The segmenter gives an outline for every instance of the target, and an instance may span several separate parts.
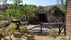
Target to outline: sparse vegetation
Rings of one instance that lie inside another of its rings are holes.
[[[26,33],[27,31],[27,27],[24,25],[22,25],[18,28],[20,28],[20,32],[22,33]]]
[[[5,40],[5,37],[9,34],[7,33],[5,28],[2,29],[0,29],[0,33],[1,39],[3,38]]]
[[[50,16],[51,15],[50,17],[52,16],[56,23],[57,22],[64,22],[65,20],[64,21],[65,17],[65,14],[60,8],[56,6],[52,6],[49,10],[49,12],[51,12]],[[51,20],[53,18],[49,19]],[[63,20],[62,21],[62,19],[63,19]]]
[[[15,30],[16,28],[16,24],[15,23],[11,23],[7,28],[6,31],[8,34],[10,38],[10,40],[12,40],[11,36]]]
[[[59,39],[61,40],[71,40],[71,38],[66,38],[68,37],[64,36]]]
[[[53,38],[55,39],[53,40],[55,40],[56,37],[58,37],[58,31],[54,30],[56,29],[51,28],[49,32],[49,36]]]
[[[0,28],[3,28],[4,27],[4,23],[0,22]]]
[[[16,24],[14,23],[12,23],[8,26],[7,31],[14,31],[16,28]]]
[[[27,36],[27,39],[25,40],[34,40],[34,37],[32,36]]]
[[[31,6],[24,4],[26,5],[19,4],[22,3],[22,0],[14,0],[14,3],[13,1],[14,4],[11,4],[5,12],[6,12],[6,14],[12,18],[13,17],[17,19],[25,20],[29,18],[28,17],[32,15],[35,11],[35,6]]]

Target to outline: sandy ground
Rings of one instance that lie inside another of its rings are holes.
[[[35,36],[35,39],[38,40],[52,40],[54,39],[48,36]],[[58,37],[54,40],[60,40],[61,37]]]
[[[47,36],[35,36],[35,39],[38,40],[53,40]]]
[[[48,36],[38,36],[36,34],[34,39],[37,40],[52,40],[54,39]],[[17,39],[12,36],[12,40],[25,40],[25,36],[24,38],[17,38]],[[5,37],[9,40],[10,40],[9,37],[10,36]],[[59,40],[59,38],[59,37],[55,39],[58,40]],[[2,40],[3,40],[3,39],[2,38]]]

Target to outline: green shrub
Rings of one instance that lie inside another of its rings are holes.
[[[7,31],[13,31],[17,28],[15,23],[12,23],[8,26]]]
[[[4,15],[0,15],[0,18],[5,18]]]
[[[27,40],[34,40],[30,37],[28,37]]]
[[[2,30],[0,28],[0,34],[2,34]]]
[[[0,21],[3,20],[7,20],[7,17],[3,16],[5,15],[0,15]]]
[[[15,30],[16,28],[16,24],[14,23],[10,23],[10,24],[6,30],[6,33],[7,31],[9,38],[10,36],[10,40],[12,40],[11,36]]]
[[[54,30],[56,29],[51,28],[49,32],[49,36],[53,38],[55,39],[53,40],[55,40],[56,37],[58,37],[58,31]]]
[[[21,25],[19,28],[21,33],[26,33],[27,31],[27,27],[25,25]]]
[[[28,35],[27,40],[33,40],[35,39],[31,36],[29,36]]]
[[[3,28],[4,27],[4,23],[0,22],[0,28]]]
[[[0,28],[0,33],[4,38],[8,33],[5,31],[7,30],[1,29]]]

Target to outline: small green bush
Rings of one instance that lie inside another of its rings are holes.
[[[27,31],[27,27],[25,25],[21,25],[19,28],[21,33],[26,33]]]
[[[4,27],[4,23],[0,22],[0,28],[3,28]]]
[[[28,35],[27,40],[34,40],[34,37],[30,36],[29,37]]]
[[[0,18],[5,18],[4,15],[0,15]]]
[[[27,40],[34,40],[30,37],[28,37]]]
[[[0,34],[2,34],[2,30],[0,28]]]
[[[7,31],[13,31],[17,28],[15,23],[12,23],[8,26]]]
[[[0,21],[3,20],[8,20],[7,17],[3,16],[5,15],[0,15]]]
[[[10,24],[6,30],[6,33],[7,31],[9,38],[10,36],[10,40],[12,40],[11,36],[15,30],[17,26],[16,25],[15,23],[10,23]]]
[[[49,36],[53,38],[55,39],[53,40],[55,40],[56,37],[58,37],[58,31],[54,30],[56,29],[51,28],[49,32]]]
[[[2,29],[0,29],[0,34],[4,37],[5,37],[7,33],[6,30]]]

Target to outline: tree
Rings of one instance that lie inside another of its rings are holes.
[[[22,0],[15,0],[13,1],[15,5],[19,6],[20,4],[21,2],[22,4]]]
[[[25,5],[21,5],[21,4],[17,6],[16,5],[10,5],[6,11],[7,15],[11,16],[12,17],[18,18],[24,20],[24,19],[28,19],[28,17],[32,15],[35,11],[36,7],[35,6]],[[16,6],[16,8],[14,7]]]
[[[11,4],[6,11],[7,15],[11,16],[12,17],[17,17],[23,12],[19,9],[21,9],[20,4],[21,0],[14,0],[14,4],[15,5]]]
[[[16,18],[17,20],[17,18],[23,20],[28,20],[28,16],[29,17],[35,12],[36,6],[32,5],[25,5],[27,4],[23,5],[21,4],[22,2],[22,0],[13,0],[13,4],[10,5],[6,11],[7,15],[12,19],[12,18]]]
[[[57,2],[61,2],[62,5],[64,5],[64,1],[66,0],[57,0]]]
[[[56,22],[58,22],[64,18],[65,17],[65,13],[56,6],[52,6],[49,11],[50,11],[52,16],[56,19]],[[64,21],[64,20],[63,19],[63,21]]]
[[[62,9],[65,13],[66,11],[66,0],[57,0],[57,4],[59,2],[61,2],[62,6]]]
[[[24,11],[23,15],[24,13],[27,21],[29,17],[34,13],[35,13],[36,7],[33,5],[24,5],[24,9],[23,7]]]

